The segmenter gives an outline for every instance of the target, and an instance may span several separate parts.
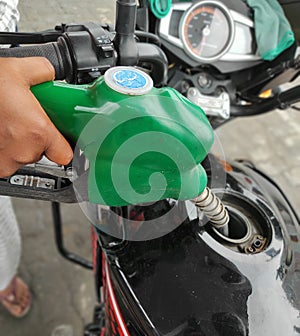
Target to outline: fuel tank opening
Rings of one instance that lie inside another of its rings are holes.
[[[220,243],[230,249],[240,253],[251,254],[256,254],[262,252],[271,243],[272,231],[267,215],[266,217],[261,210],[252,202],[239,195],[228,193],[224,193],[223,195],[219,195],[228,212],[230,218],[228,224],[225,228],[217,228],[212,225],[207,225],[207,230],[211,235],[215,239]]]
[[[214,227],[213,229],[215,233],[219,235],[221,238],[230,243],[237,244],[242,244],[246,242],[251,238],[252,232],[251,224],[247,218],[244,214],[231,207],[227,206],[227,210],[229,214],[229,221],[225,232],[222,228],[219,229]]]

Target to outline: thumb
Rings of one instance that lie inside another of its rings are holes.
[[[42,57],[35,57],[15,58],[0,58],[0,64],[1,68],[6,69],[5,75],[10,74],[12,78],[15,82],[16,78],[19,84],[23,83],[27,87],[49,81],[54,80],[55,74],[54,68],[50,62],[46,58]]]
[[[48,81],[54,80],[55,76],[55,72],[53,67],[51,63],[47,59],[43,57],[29,57],[25,58],[19,59],[14,59],[14,67],[18,72],[20,78],[25,81],[26,86],[31,86],[42,83]]]

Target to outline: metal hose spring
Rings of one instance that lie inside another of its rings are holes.
[[[229,220],[229,216],[228,212],[225,207],[222,203],[220,199],[207,187],[199,196],[192,200],[193,203],[202,210],[202,211],[210,221],[213,226],[219,229],[224,227],[228,224]]]

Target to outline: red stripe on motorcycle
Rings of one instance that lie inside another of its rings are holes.
[[[107,283],[107,287],[109,294],[109,298],[111,306],[112,307],[115,314],[118,330],[120,336],[130,336],[129,332],[121,314],[120,309],[115,296],[110,277],[108,270],[107,262],[105,260],[105,271]]]

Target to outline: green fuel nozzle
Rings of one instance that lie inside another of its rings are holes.
[[[213,144],[213,131],[202,109],[192,103],[172,88],[153,88],[151,78],[143,72],[131,67],[114,67],[90,85],[73,85],[62,82],[48,82],[32,87],[32,91],[54,124],[69,141],[76,143],[89,161],[88,184],[89,202],[117,206],[152,202],[167,198],[173,198],[183,200],[194,198],[203,192],[207,184],[207,176],[201,164]]]

